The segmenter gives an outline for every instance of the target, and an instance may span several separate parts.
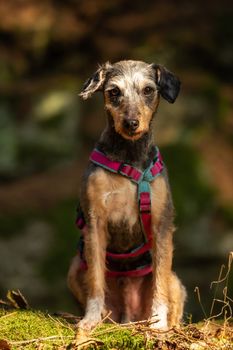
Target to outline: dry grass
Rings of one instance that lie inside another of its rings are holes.
[[[89,334],[82,332],[76,331],[77,317],[68,314],[64,314],[60,317],[50,315],[44,313],[20,309],[18,303],[23,305],[24,309],[28,308],[26,300],[19,292],[9,293],[7,302],[0,301],[5,307],[0,310],[0,350],[19,349],[37,349],[42,350],[53,349],[66,350],[93,349],[146,349],[169,350],[233,350],[233,330],[232,309],[233,301],[228,294],[228,286],[230,274],[232,270],[233,252],[230,252],[227,266],[222,266],[217,280],[211,283],[211,289],[215,288],[213,301],[208,316],[201,301],[201,293],[197,287],[196,291],[199,303],[205,315],[205,319],[201,322],[197,324],[187,324],[177,328],[173,328],[165,332],[159,332],[150,328],[150,321],[145,321],[120,325],[115,323],[111,320],[109,315],[106,317],[111,324],[104,322],[97,327]],[[217,297],[220,290],[222,293],[222,298]],[[5,310],[7,306],[10,310]]]

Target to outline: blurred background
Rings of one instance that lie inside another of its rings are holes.
[[[177,75],[182,82],[182,90],[174,106],[162,100],[155,122],[155,137],[168,167],[176,211],[175,268],[188,290],[188,300],[186,306],[186,315],[192,314],[194,320],[202,318],[203,314],[194,292],[195,286],[199,286],[204,307],[208,315],[215,290],[210,290],[210,282],[217,279],[221,265],[227,263],[228,254],[233,248],[233,147],[233,3],[225,0],[188,1],[94,0],[0,0],[0,298],[4,298],[8,289],[20,289],[32,307],[52,311],[62,310],[77,313],[77,306],[66,286],[66,275],[70,259],[75,253],[79,233],[74,225],[76,204],[78,200],[80,178],[89,154],[105,123],[101,93],[85,103],[77,96],[84,81],[94,72],[98,64],[108,60],[112,62],[122,59],[138,59],[162,64]],[[233,277],[231,273],[228,279],[228,294],[233,296]]]

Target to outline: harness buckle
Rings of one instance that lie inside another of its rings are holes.
[[[140,213],[150,213],[151,211],[151,202],[150,193],[148,192],[141,192],[140,195],[139,205]]]
[[[120,174],[125,176],[129,178],[132,181],[138,183],[140,180],[142,176],[142,173],[137,169],[132,166],[127,164],[121,163],[120,168],[119,166],[118,174],[120,170]]]
[[[136,182],[140,180],[141,176],[141,173],[136,169],[132,167],[131,168],[128,175],[130,178],[132,180]]]
[[[125,163],[121,162],[118,169],[117,168],[117,173],[121,174],[121,172],[124,167],[124,164]]]

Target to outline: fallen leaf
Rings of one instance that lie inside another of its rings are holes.
[[[0,340],[0,350],[10,350],[11,349],[10,346],[6,340]]]

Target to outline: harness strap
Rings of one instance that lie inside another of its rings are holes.
[[[152,265],[150,264],[151,265],[146,265],[141,267],[141,268],[136,269],[127,271],[111,271],[107,270],[106,273],[107,276],[110,277],[137,277],[144,276],[152,272]]]
[[[137,248],[127,253],[116,253],[106,252],[106,254],[107,256],[112,258],[119,259],[131,258],[136,257],[143,254],[151,249],[151,242],[147,242],[141,245]]]
[[[141,178],[143,173],[139,170],[127,164],[121,163],[123,162],[112,161],[104,154],[97,149],[94,149],[91,154],[90,156],[90,160],[95,164],[100,166],[112,172],[121,174],[129,178],[133,181],[137,183],[139,182]]]
[[[145,243],[127,253],[116,253],[106,252],[106,256],[112,258],[121,259],[137,257],[148,251],[150,251],[152,247],[152,243],[153,239],[151,223],[151,203],[150,182],[154,180],[163,170],[163,163],[161,155],[158,148],[156,146],[156,155],[148,168],[144,172],[128,164],[122,163],[123,162],[112,161],[104,154],[97,149],[93,150],[90,156],[90,160],[95,164],[108,170],[114,173],[120,174],[128,178],[133,182],[137,184],[138,190],[139,213],[142,226],[145,235],[146,241]],[[152,271],[152,267],[151,264],[134,270],[126,271],[106,271],[107,276],[111,277],[122,276],[142,276]],[[77,226],[82,230],[86,227],[85,220],[81,212],[76,221]],[[84,262],[82,262],[82,268],[87,268]]]
[[[139,277],[144,276],[152,272],[152,268],[151,264],[149,265],[141,266],[140,268],[132,270],[126,271],[114,271],[106,270],[106,273],[107,277]],[[80,269],[83,270],[87,270],[88,267],[86,261],[82,260],[81,259]]]
[[[107,269],[106,272],[106,276],[109,277],[137,277],[144,276],[152,272],[152,267],[151,263],[149,264],[140,266],[136,268],[130,270],[122,271],[111,270]],[[137,248],[129,253],[121,254],[116,254],[108,252],[106,252],[106,256],[108,259],[108,257],[117,259],[130,258],[139,256],[143,254],[151,249],[151,244],[146,243]],[[80,264],[79,269],[82,270],[87,270],[88,268],[87,262],[86,262],[83,249],[84,249],[84,243],[83,236],[81,236],[81,238],[79,242],[79,246],[78,250],[80,259]],[[85,226],[86,228],[85,220],[81,217],[83,216],[79,216],[76,221],[76,223],[77,227],[81,229],[83,235],[85,232]]]
[[[144,172],[128,164],[122,163],[123,162],[112,161],[104,154],[97,149],[93,150],[90,156],[90,160],[95,164],[108,170],[114,173],[120,174],[128,178],[133,182],[135,182],[138,186],[138,196],[140,216],[142,225],[144,229],[144,233],[149,247],[151,248],[152,233],[151,230],[151,216],[150,212],[151,210],[150,187],[149,183],[154,180],[156,176],[160,174],[163,169],[163,164],[161,155],[158,148],[156,146],[156,154],[154,159],[149,166]]]
[[[137,257],[150,250],[152,246],[151,241],[144,243],[135,249],[134,249],[127,253],[118,253],[106,252],[106,256],[112,258],[117,259],[121,259],[132,258]],[[87,226],[83,217],[79,213],[79,215],[76,220],[76,225],[82,232],[84,234],[86,226]]]
[[[147,174],[148,179],[149,177],[152,178],[148,181],[152,181],[163,169],[163,163],[161,155],[158,148],[156,146],[156,158],[151,164],[149,168],[144,172],[128,164],[126,164],[122,162],[112,161],[104,154],[97,149],[95,148],[92,152],[90,156],[90,160],[95,164],[104,168],[114,173],[118,173],[128,178],[132,181],[137,183],[138,185],[142,180],[144,173],[149,170],[149,174]]]
[[[139,206],[140,216],[143,227],[146,234],[147,240],[151,250],[152,246],[152,236],[151,217],[151,201],[150,192],[142,192],[140,193]]]

